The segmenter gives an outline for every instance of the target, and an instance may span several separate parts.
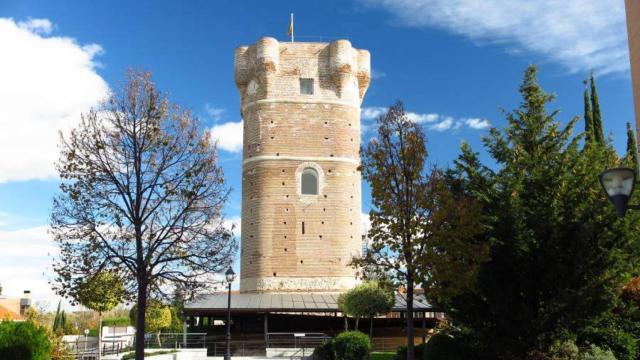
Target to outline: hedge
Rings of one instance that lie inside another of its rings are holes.
[[[25,322],[11,322],[5,321],[0,323],[0,359],[7,360],[49,360],[52,347],[49,339],[45,330],[29,321]]]
[[[102,325],[105,326],[129,326],[131,325],[131,321],[129,317],[128,316],[125,316],[121,317],[107,318],[102,321]]]

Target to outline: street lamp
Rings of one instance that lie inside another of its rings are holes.
[[[85,329],[84,332],[84,339],[85,337],[84,346],[84,351],[86,354],[87,350],[87,337],[90,331],[88,330],[90,329]]]
[[[621,167],[622,168],[614,168],[606,170],[599,175],[599,180],[603,189],[616,210],[618,217],[623,217],[628,209],[640,209],[640,205],[629,205],[628,202],[633,191],[636,179],[635,171],[634,169]]]
[[[228,282],[228,306],[227,313],[226,336],[226,353],[223,360],[230,360],[231,358],[230,344],[231,338],[230,330],[231,312],[231,285],[235,278],[235,274],[231,266],[227,270],[225,274],[226,281]]]

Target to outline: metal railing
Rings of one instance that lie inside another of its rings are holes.
[[[182,348],[207,348],[206,333],[187,333],[186,336],[182,333],[159,334],[160,342],[158,344],[158,334],[145,334],[145,348],[171,348],[175,349]],[[122,334],[124,335],[104,336],[102,342],[101,351],[102,355],[106,355],[126,353],[134,348],[135,344],[135,334]],[[79,338],[74,341],[66,343],[72,355],[77,360],[92,360],[97,359],[98,349],[98,344],[96,339],[88,340]]]
[[[265,356],[265,345],[264,341],[258,340],[232,340],[230,343],[231,356]],[[226,353],[226,341],[218,339],[216,340],[211,340],[207,342],[208,356],[224,356]]]
[[[207,333],[160,333],[162,334],[147,333],[145,336],[145,348],[203,348],[207,347]]]
[[[323,342],[332,338],[323,333],[282,333],[278,332],[276,333],[267,333],[266,339],[268,348],[314,348]]]
[[[401,346],[406,345],[406,338],[402,337],[374,337],[372,340],[372,351],[383,352],[393,352],[397,351],[398,347]],[[421,344],[423,339],[416,337],[414,341],[415,341],[415,345]]]

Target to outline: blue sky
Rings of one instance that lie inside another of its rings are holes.
[[[254,43],[261,36],[273,36],[285,42],[290,11],[295,13],[296,38],[300,41],[328,41],[346,37],[356,47],[370,50],[374,78],[363,103],[363,140],[372,136],[372,116],[399,98],[426,130],[432,162],[446,167],[457,154],[461,141],[466,140],[479,152],[488,125],[500,127],[505,123],[499,108],[512,109],[520,102],[517,91],[524,68],[533,62],[540,65],[540,81],[548,91],[559,95],[554,106],[561,109],[559,119],[565,121],[582,112],[582,80],[594,69],[607,133],[613,133],[617,149],[624,150],[625,122],[633,120],[633,112],[623,0],[510,1],[434,0],[270,1],[6,1],[0,4],[0,175],[0,280],[7,296],[16,296],[29,287],[36,299],[54,301],[47,285],[49,256],[56,251],[46,232],[51,199],[57,188],[54,166],[58,130],[65,131],[77,123],[80,113],[95,105],[110,88],[115,88],[129,66],[151,71],[159,88],[169,93],[171,100],[192,109],[215,136],[220,136],[220,163],[233,190],[226,212],[227,218],[236,222],[240,213],[240,151],[241,132],[238,94],[233,81],[233,53],[236,46]],[[363,210],[370,208],[367,188],[363,192]]]

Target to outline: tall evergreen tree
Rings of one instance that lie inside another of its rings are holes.
[[[55,315],[52,327],[52,329],[55,333],[58,329],[63,329],[62,318],[61,305],[61,301],[59,301]]]
[[[636,141],[635,134],[631,125],[630,122],[627,122],[627,142],[625,160],[625,165],[630,167],[637,170],[638,164],[638,150]]]
[[[588,143],[592,141],[594,137],[594,131],[593,114],[591,108],[590,98],[588,89],[587,84],[588,84],[586,79],[584,82],[585,87],[584,90],[584,115],[583,115],[585,123],[585,143]]]
[[[594,137],[598,144],[604,144],[605,141],[602,118],[597,90],[595,82],[595,78],[593,72],[590,77],[591,99],[591,105],[593,117],[593,129]]]
[[[609,146],[586,147],[581,151],[573,132],[577,117],[563,127],[556,119],[557,111],[547,112],[546,105],[554,99],[538,85],[536,66],[526,69],[520,91],[523,103],[507,115],[507,127],[503,130],[493,129],[483,142],[496,165],[483,165],[467,145],[450,173],[452,188],[474,197],[483,205],[483,236],[490,245],[490,259],[481,265],[478,279],[474,287],[442,301],[458,333],[458,338],[467,339],[482,359],[527,359],[545,352],[554,342],[575,338],[584,342],[588,332],[614,309],[617,297],[630,275],[638,270],[640,216],[630,213],[623,219],[618,219],[597,182],[597,174],[606,168],[616,166],[620,160]]]

